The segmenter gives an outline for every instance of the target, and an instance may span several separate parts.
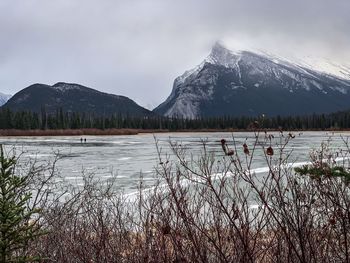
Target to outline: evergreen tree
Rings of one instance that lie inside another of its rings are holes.
[[[0,229],[0,263],[15,262],[29,262],[38,261],[39,258],[27,255],[26,251],[31,241],[44,233],[34,219],[39,213],[39,209],[29,209],[28,204],[32,194],[26,189],[29,183],[27,175],[22,177],[14,175],[16,162],[16,157],[6,158],[2,147],[0,144]]]

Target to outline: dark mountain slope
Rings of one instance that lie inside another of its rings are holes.
[[[153,114],[150,111],[140,106],[130,99],[126,97],[109,94],[98,91],[81,85],[60,82],[52,86],[41,84],[34,84],[22,90],[14,95],[3,107],[6,107],[16,111],[27,110],[35,112],[40,112],[44,107],[47,113],[54,113],[61,108],[66,112],[84,112],[93,114],[99,116],[109,116],[113,114],[118,114],[134,116],[148,116]]]

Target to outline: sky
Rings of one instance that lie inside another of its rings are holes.
[[[337,64],[350,64],[350,0],[156,0],[0,0],[0,93],[13,94],[34,83],[54,84],[61,81],[81,84],[104,92],[127,96],[143,106],[152,109],[165,100],[171,91],[174,79],[185,71],[197,65],[207,56],[216,41],[221,41],[228,49],[253,50],[261,50],[284,57],[315,60],[326,59]]]

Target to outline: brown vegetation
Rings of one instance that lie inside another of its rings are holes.
[[[115,129],[117,128],[109,129],[103,129],[87,128],[82,129],[48,129],[44,130],[40,129],[31,130],[11,129],[0,129],[0,136],[74,136],[93,135],[97,136],[110,135],[135,135],[145,133],[165,133],[169,132],[186,133],[216,132],[252,132],[254,129],[235,129],[231,128],[227,129],[180,129],[172,131],[165,129]],[[326,129],[326,131],[341,132],[349,132],[350,129],[343,129],[339,130],[335,129]],[[280,131],[275,129],[267,129],[265,130],[271,132],[276,131]],[[319,129],[306,130],[309,131],[322,131]]]
[[[221,139],[223,151],[220,155],[208,151],[204,142],[201,156],[196,159],[182,146],[176,143],[172,144],[173,153],[176,157],[176,161],[172,161],[159,150],[159,164],[156,169],[160,184],[144,192],[141,177],[139,192],[136,196],[129,196],[118,193],[114,181],[100,182],[95,178],[87,176],[83,187],[64,188],[58,189],[57,183],[43,188],[46,192],[45,197],[35,204],[43,209],[38,221],[48,233],[31,243],[28,253],[42,256],[44,262],[305,262],[350,262],[350,185],[340,177],[297,175],[289,164],[289,153],[286,147],[294,135],[281,133],[279,139],[267,134],[263,140],[257,135],[254,144],[248,142],[239,144],[234,139],[229,142]],[[341,166],[348,170],[349,165],[348,161],[349,151],[348,142],[344,140],[344,148],[333,151],[326,143],[322,145],[320,150],[311,154],[312,165],[326,163],[330,166],[334,166],[336,157],[343,157]],[[256,155],[264,156],[269,171],[265,174],[255,173],[252,168]],[[47,179],[41,185],[46,185],[50,181],[47,176],[38,177]],[[50,178],[54,178],[53,171]]]

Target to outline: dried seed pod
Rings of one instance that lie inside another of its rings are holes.
[[[331,217],[333,218],[331,218],[328,220],[329,224],[334,225],[336,224],[336,222],[335,218]]]
[[[294,137],[295,139],[295,135],[291,133],[287,134],[289,135],[289,137],[293,139]]]
[[[234,155],[234,151],[233,150],[229,150],[227,153],[228,156],[230,156]]]
[[[337,209],[336,212],[336,216],[342,218],[344,215],[341,209]]]
[[[249,155],[249,151],[248,147],[246,143],[243,144],[244,152],[246,155]]]
[[[274,153],[273,149],[270,145],[266,150],[266,154],[270,156],[272,156]]]
[[[169,235],[171,231],[171,228],[169,224],[167,224],[163,226],[161,230],[163,235]]]
[[[222,149],[225,154],[227,154],[227,150],[229,149],[227,149],[226,140],[225,139],[221,139],[221,143]]]

